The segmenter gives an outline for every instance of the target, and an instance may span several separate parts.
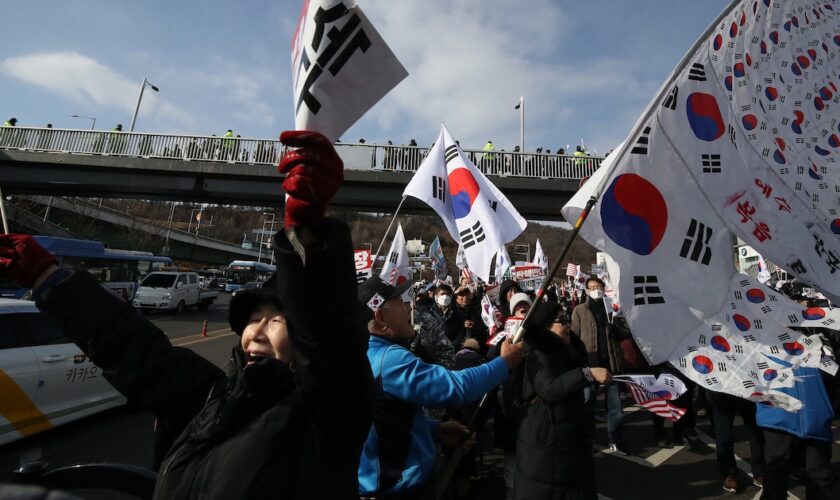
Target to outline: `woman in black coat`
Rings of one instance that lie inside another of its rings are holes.
[[[591,381],[608,382],[612,376],[605,368],[586,368],[587,357],[584,345],[571,331],[565,316],[557,304],[545,304],[535,314],[535,318],[527,328],[526,340],[534,349],[527,360],[523,392],[526,403],[526,412],[519,429],[517,442],[515,498],[525,500],[593,499],[597,498],[592,453],[592,443],[588,437],[583,388]]]

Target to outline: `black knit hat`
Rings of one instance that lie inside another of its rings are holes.
[[[282,312],[283,308],[276,291],[272,289],[261,288],[237,291],[236,295],[232,298],[229,307],[229,311],[228,320],[231,328],[237,335],[241,335],[247,325],[251,315],[257,308],[263,305],[270,305]]]

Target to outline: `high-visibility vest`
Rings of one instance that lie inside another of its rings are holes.
[[[6,127],[14,127],[15,125],[10,122],[11,121],[7,121],[9,120],[5,121],[3,126]]]
[[[223,147],[227,149],[232,148],[234,144],[233,135],[232,131],[229,131],[224,134],[225,141],[224,139],[223,143]]]
[[[581,166],[585,164],[585,157],[588,156],[585,152],[576,150],[573,154],[573,158],[575,156],[574,163],[577,166]]]
[[[489,159],[494,157],[493,153],[491,152],[495,151],[495,149],[492,143],[488,141],[483,148],[484,153],[483,157]]]

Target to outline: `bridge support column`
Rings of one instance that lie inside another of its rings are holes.
[[[5,199],[2,193],[2,189],[0,186],[0,218],[2,218],[3,232],[7,235],[9,232],[9,227],[5,207]]]

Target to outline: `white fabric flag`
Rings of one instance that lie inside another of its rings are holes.
[[[496,254],[495,269],[495,277],[496,283],[500,283],[504,280],[504,276],[507,271],[511,266],[511,262],[505,245],[502,245],[499,249]]]
[[[507,199],[476,167],[463,152],[443,124],[438,139],[402,194],[417,198],[429,205],[440,216],[454,240],[462,243],[469,268],[485,282],[489,282],[491,263],[494,255],[501,246],[513,240],[522,233],[527,223]]]
[[[380,274],[380,278],[387,283],[394,285],[401,283],[411,277],[411,271],[406,242],[401,224],[398,224],[398,228],[396,232],[389,252],[382,270]]]
[[[306,129],[319,131],[332,141],[336,140],[376,103],[409,74],[405,69],[360,9],[353,0],[304,0],[299,23],[292,41],[292,75],[296,130]]]
[[[543,249],[538,238],[536,242],[535,254],[532,263],[540,267],[544,270],[548,271],[548,259],[543,250]]]
[[[731,242],[735,234],[765,256],[829,294],[840,295],[840,241],[836,236],[838,197],[827,194],[840,190],[840,172],[827,166],[834,162],[833,135],[838,113],[840,98],[829,82],[837,78],[835,33],[840,31],[840,18],[828,9],[811,15],[812,2],[794,1],[771,4],[743,1],[724,12],[663,87],[623,146],[619,147],[564,208],[565,219],[574,220],[602,180],[606,188],[581,232],[585,239],[614,258],[621,271],[616,279],[623,309],[639,346],[652,363],[669,361],[701,386],[793,410],[802,407],[799,401],[775,389],[793,384],[792,368],[820,365],[820,342],[788,328],[812,322],[836,329],[836,312],[818,308],[805,309],[734,270]],[[614,161],[619,165],[606,180],[604,176]]]
[[[463,269],[468,267],[464,250],[463,245],[459,243],[458,248],[456,252],[456,267],[459,269]]]

